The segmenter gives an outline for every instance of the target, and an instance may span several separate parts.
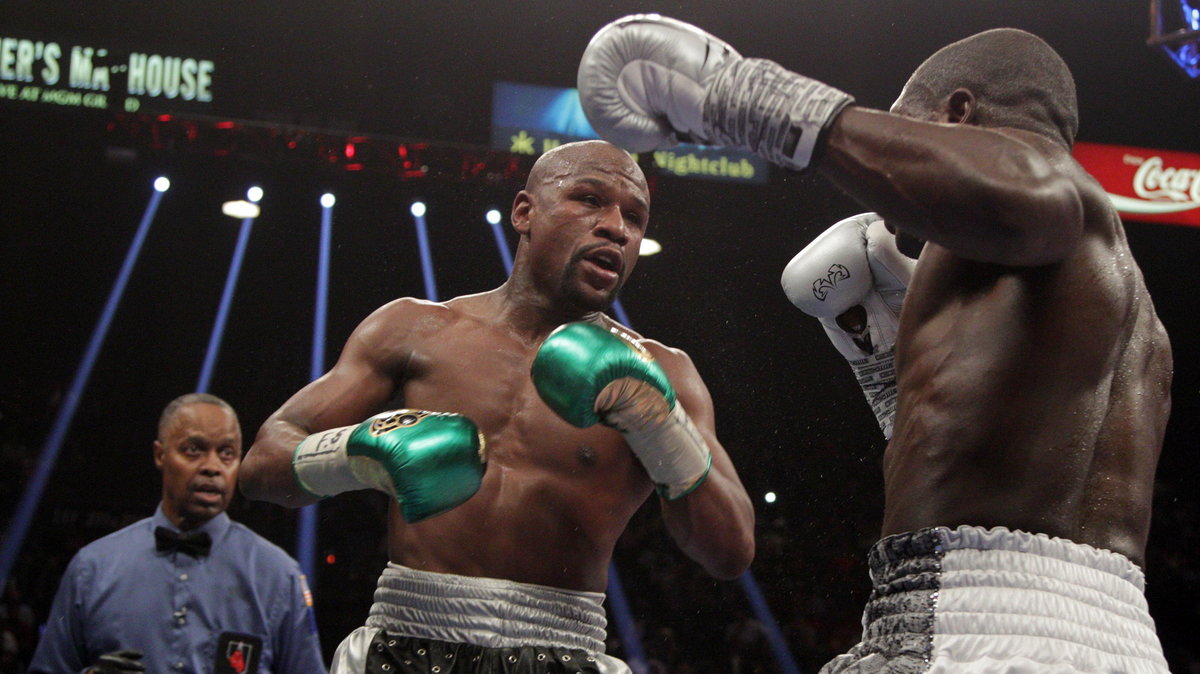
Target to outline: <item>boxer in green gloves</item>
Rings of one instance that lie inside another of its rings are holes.
[[[671,501],[684,496],[699,486],[711,468],[712,456],[705,441],[678,401],[668,378],[647,350],[620,328],[605,329],[589,323],[572,323],[560,327],[545,340],[535,359],[532,374],[539,393],[548,406],[573,425],[584,428],[599,422],[619,430],[656,485],[659,493]]]
[[[312,434],[300,443],[293,455],[293,467],[297,482],[310,494],[321,497],[358,489],[373,488],[395,496],[406,522],[416,522],[459,505],[477,491],[481,480],[484,441],[473,422],[460,415],[404,410],[381,413],[355,426],[338,428]]]
[[[402,298],[377,309],[350,336],[334,368],[296,394],[265,422],[242,465],[240,485],[246,496],[296,507],[352,489],[377,489],[393,497],[388,536],[389,565],[382,575],[367,623],[344,640],[331,663],[333,672],[428,672],[453,666],[455,672],[628,672],[623,662],[604,654],[606,618],[602,602],[614,546],[635,511],[658,490],[665,526],[682,551],[716,577],[733,578],[745,571],[754,555],[753,507],[715,430],[713,402],[687,354],[636,335],[604,314],[630,275],[649,221],[649,192],[641,170],[627,153],[601,140],[562,145],[538,159],[509,216],[519,238],[512,275],[497,289],[438,303]]]

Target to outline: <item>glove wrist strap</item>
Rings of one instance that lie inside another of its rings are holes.
[[[892,436],[898,396],[893,349],[888,350],[850,363],[859,384],[879,424],[885,438],[890,440]]]
[[[670,501],[681,498],[695,489],[705,480],[711,468],[712,455],[705,441],[681,405],[677,403],[661,424],[641,430],[624,431],[625,439],[655,484],[659,493]]]
[[[322,498],[349,491],[378,487],[360,478],[361,467],[355,465],[361,457],[350,457],[347,453],[348,443],[355,426],[345,426],[308,435],[294,450],[292,462],[293,473],[300,486],[311,495]]]
[[[855,100],[850,95],[816,80],[794,73],[771,61],[760,59],[740,59],[725,67],[713,80],[704,103],[704,127],[714,143],[744,147],[778,165],[797,170],[805,169],[811,162],[821,135],[843,109]]]

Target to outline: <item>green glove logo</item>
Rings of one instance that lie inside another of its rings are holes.
[[[617,327],[610,327],[609,332],[620,339],[627,346],[634,351],[638,358],[643,361],[648,363],[654,361],[653,357],[646,348],[631,335]]]
[[[408,410],[398,410],[386,416],[374,419],[371,424],[369,432],[372,437],[379,437],[398,429],[411,427],[417,424],[430,413]]]

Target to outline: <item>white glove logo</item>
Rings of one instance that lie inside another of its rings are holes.
[[[830,291],[836,288],[838,281],[845,280],[850,278],[850,271],[843,265],[835,263],[830,266],[826,276],[814,280],[812,286],[813,293],[815,298],[820,301],[825,301]]]

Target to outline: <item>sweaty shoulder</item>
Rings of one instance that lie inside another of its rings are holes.
[[[617,329],[649,351],[650,353],[664,368],[669,370],[668,365],[685,362],[690,365],[691,361],[689,356],[683,350],[668,346],[656,340],[645,337],[636,331],[614,320],[607,316],[603,316],[602,326],[609,329]]]
[[[422,331],[435,330],[454,318],[457,313],[446,304],[407,297],[394,300],[375,310],[363,321],[355,332],[374,339],[383,340],[393,336],[402,336]]]
[[[1123,238],[1120,217],[1107,194],[1099,182],[1068,154],[1061,160],[1063,164],[1061,170],[1072,178],[1078,189],[1083,209],[1085,233],[1102,236],[1110,243]]]
[[[647,349],[655,358],[661,362],[685,362],[690,364],[691,360],[687,353],[681,349],[669,346],[653,339],[638,336],[639,343]]]
[[[682,383],[679,378],[685,376],[689,377],[694,376],[696,372],[695,367],[689,355],[681,349],[666,345],[654,339],[647,338],[624,326],[615,324],[630,335],[651,354],[664,370],[675,385],[679,387]]]
[[[1102,187],[1075,159],[1070,150],[1060,143],[1028,131],[1013,129],[1003,129],[1006,134],[1024,141],[1035,147],[1057,173],[1064,178],[1074,191],[1082,207],[1083,230],[1084,234],[1101,234],[1115,235],[1119,220],[1110,200]]]
[[[401,298],[390,302],[377,309],[361,322],[347,341],[346,353],[357,359],[393,366],[402,366],[407,360],[413,341],[436,333],[461,317],[461,313],[444,304],[413,298]]]

